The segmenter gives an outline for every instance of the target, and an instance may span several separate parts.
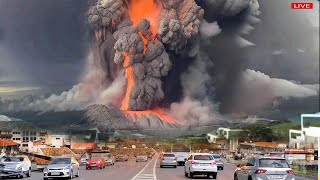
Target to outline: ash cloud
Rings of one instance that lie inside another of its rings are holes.
[[[216,23],[218,22],[215,22],[209,23],[205,20],[204,19],[200,27],[200,34],[203,39],[205,39],[213,37],[217,35],[221,32],[221,30],[218,24]]]
[[[267,106],[273,103],[278,98],[285,99],[289,99],[314,97],[319,95],[319,85],[312,85],[300,84],[296,82],[277,78],[273,78],[261,72],[248,69],[242,73],[242,77],[237,89],[235,92],[235,99],[234,104],[236,105],[234,110],[241,112],[258,112]]]
[[[170,109],[170,114],[174,117],[182,121],[185,125],[198,126],[208,125],[208,124],[217,122],[221,120],[221,116],[218,108],[219,104],[214,102],[214,87],[213,80],[207,71],[212,68],[213,64],[205,54],[199,53],[195,61],[188,67],[187,71],[181,74],[181,80],[183,92],[183,97],[181,102],[176,102],[171,104]]]

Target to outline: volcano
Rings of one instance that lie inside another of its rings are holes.
[[[151,114],[147,116],[143,115],[139,116],[139,118],[134,121],[132,119],[130,115],[130,117],[126,114],[120,109],[116,107],[109,107],[102,105],[91,105],[85,109],[83,114],[82,119],[79,123],[75,124],[75,126],[86,127],[92,127],[90,128],[96,127],[106,130],[106,129],[113,128],[117,130],[127,130],[125,131],[132,130],[158,130],[172,128],[172,129],[182,127],[178,122],[167,122],[158,118],[158,117]]]

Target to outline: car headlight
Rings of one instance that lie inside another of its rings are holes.
[[[17,166],[17,168],[15,168],[19,171],[22,171],[22,166]]]
[[[65,167],[64,166],[63,170],[68,170],[72,167],[69,165]]]

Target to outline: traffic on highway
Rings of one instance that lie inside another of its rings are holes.
[[[25,178],[29,180],[45,180],[59,178],[86,180],[88,179],[93,180],[111,179],[116,180],[160,180],[200,179],[216,179],[223,180],[227,179],[242,180],[256,180],[254,179],[264,180],[275,179],[290,180],[308,179],[306,178],[295,177],[294,172],[290,167],[284,158],[278,157],[256,156],[251,156],[237,164],[230,162],[218,154],[208,153],[188,153],[183,164],[179,163],[178,158],[183,153],[179,152],[154,152],[147,155],[134,154],[132,157],[126,154],[117,155],[118,159],[109,153],[97,153],[92,153],[85,157],[87,161],[83,161],[84,156],[78,159],[74,157],[55,157],[42,169],[35,170],[31,171],[31,162],[27,156],[12,156],[2,157],[0,165],[0,175],[1,179],[20,179]],[[106,162],[111,158],[111,163]]]

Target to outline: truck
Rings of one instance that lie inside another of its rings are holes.
[[[189,157],[189,152],[185,152],[179,151],[181,152],[172,152],[175,156],[177,158],[177,162],[178,166],[184,166],[185,164],[186,159]]]

